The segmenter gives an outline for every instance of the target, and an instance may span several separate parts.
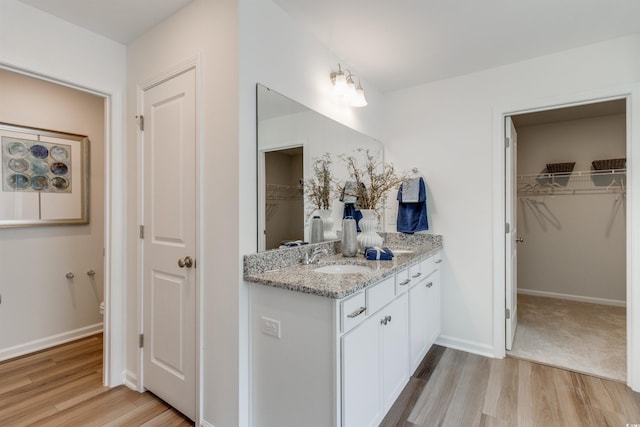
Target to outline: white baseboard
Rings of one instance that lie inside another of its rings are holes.
[[[216,427],[213,424],[209,423],[208,422],[204,420],[200,420],[200,427]]]
[[[126,370],[125,372],[123,384],[134,391],[139,391],[138,384],[138,379],[137,375],[133,372],[129,370]]]
[[[552,298],[568,300],[582,302],[598,304],[621,307],[626,307],[626,301],[615,300],[583,296],[550,292],[527,289],[523,289],[519,288],[518,291],[519,294]]]
[[[0,361],[6,360],[48,348],[89,336],[94,335],[103,331],[103,322],[96,324],[54,335],[4,349],[0,349]]]
[[[492,346],[476,342],[461,339],[444,335],[440,335],[436,340],[435,344],[449,348],[487,357],[495,358],[497,357]]]

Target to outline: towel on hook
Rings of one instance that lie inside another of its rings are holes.
[[[401,202],[406,203],[415,203],[420,202],[425,200],[423,199],[421,200],[420,188],[422,178],[420,177],[404,180],[402,183],[402,198]]]
[[[352,204],[356,203],[358,199],[357,192],[357,183],[354,181],[347,181],[344,186],[341,195],[340,200],[346,204],[348,203]]]
[[[364,251],[364,255],[367,260],[392,260],[394,256],[391,250],[387,247],[381,248],[377,246],[373,247],[366,247]]]
[[[428,230],[428,226],[426,200],[426,190],[423,178],[421,176],[418,180],[418,185],[410,185],[413,187],[417,187],[419,191],[418,197],[418,201],[409,203],[404,201],[403,194],[405,183],[401,184],[398,194],[397,199],[399,201],[397,219],[397,231],[409,234],[412,234],[418,231],[423,231]]]

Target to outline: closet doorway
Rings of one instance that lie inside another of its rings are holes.
[[[507,355],[625,382],[627,378],[626,293],[627,208],[626,197],[626,99],[609,101],[511,116],[518,135],[516,190],[518,253],[517,260],[518,324],[512,348]]]

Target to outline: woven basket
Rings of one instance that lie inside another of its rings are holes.
[[[546,165],[548,174],[549,173],[567,173],[572,172],[573,169],[575,165],[575,162],[568,162],[564,163],[558,163],[548,164]]]
[[[619,158],[615,159],[593,160],[592,165],[594,170],[607,170],[622,169],[626,168],[626,158]]]

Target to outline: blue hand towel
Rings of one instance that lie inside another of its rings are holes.
[[[366,247],[364,253],[367,260],[392,260],[394,256],[391,250],[387,247],[379,248],[381,247]]]
[[[397,231],[410,234],[420,231],[428,230],[428,226],[426,200],[426,190],[423,178],[419,177],[419,192],[418,201],[414,203],[407,203],[403,202],[402,191],[403,183],[400,187],[397,198],[399,202],[397,218]]]

